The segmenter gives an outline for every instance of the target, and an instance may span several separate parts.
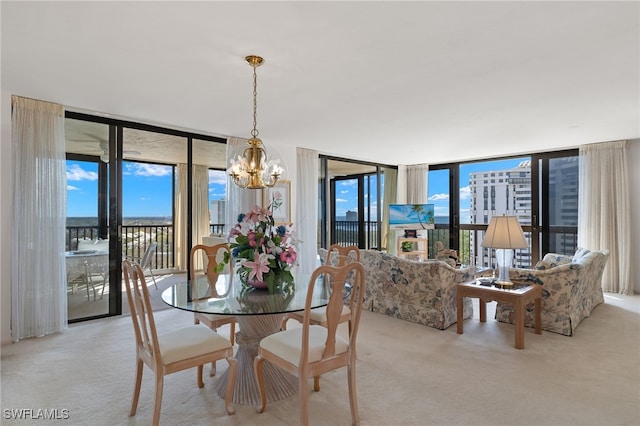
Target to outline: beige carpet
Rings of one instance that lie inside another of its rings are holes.
[[[598,307],[578,328],[575,336],[567,337],[545,331],[539,336],[526,329],[524,350],[514,350],[514,326],[494,322],[478,323],[476,306],[474,319],[465,321],[465,335],[457,335],[455,325],[442,331],[364,311],[359,335],[357,376],[359,409],[362,425],[640,425],[640,296],[607,295],[605,304]],[[57,424],[90,425],[147,425],[151,421],[153,378],[146,369],[137,416],[129,418],[128,413],[133,384],[134,352],[131,319],[127,316],[77,324],[62,333],[38,339],[32,339],[2,347],[2,424],[30,425]],[[254,407],[236,405],[237,415],[227,416],[213,385],[214,378],[205,378],[205,388],[197,389],[194,370],[174,374],[166,377],[161,425],[298,425],[298,396],[267,405],[266,413],[256,414]],[[322,376],[322,391],[309,395],[310,417],[312,425],[350,425],[346,372],[342,370]],[[69,421],[15,421],[5,418],[9,409],[67,409]],[[192,323],[192,313],[169,309],[156,313],[158,328],[168,330]],[[218,363],[220,371],[227,363]],[[228,333],[227,326],[220,333]]]

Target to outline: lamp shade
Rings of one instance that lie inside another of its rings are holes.
[[[517,249],[528,248],[528,243],[525,238],[523,231],[516,217],[514,216],[493,216],[488,227],[481,244],[483,247],[501,249]]]

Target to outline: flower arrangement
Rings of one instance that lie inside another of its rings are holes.
[[[236,271],[244,285],[259,288],[267,288],[271,294],[283,286],[293,284],[293,276],[290,269],[295,263],[297,254],[290,226],[281,225],[275,226],[271,210],[255,206],[251,211],[239,215],[238,222],[230,232],[228,238],[232,256],[236,262]]]

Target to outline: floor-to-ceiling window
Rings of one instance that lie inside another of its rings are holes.
[[[152,259],[151,268],[157,272],[186,272],[188,268],[188,253],[191,246],[214,231],[211,221],[212,191],[221,191],[212,181],[226,165],[226,140],[219,138],[121,120],[116,120],[67,111],[66,130],[68,193],[68,251],[78,251],[78,240],[82,239],[84,251],[90,241],[100,243],[100,252],[106,247],[108,258],[104,285],[99,276],[93,278],[103,286],[98,286],[97,297],[93,296],[94,284],[86,282],[87,270],[69,284],[69,293],[78,303],[69,303],[69,322],[85,319],[120,314],[122,310],[121,258],[139,258],[149,245],[158,242],[158,248]],[[217,207],[224,209],[224,200],[217,196]],[[224,228],[224,223],[215,223],[217,229]],[[223,220],[225,215],[216,215]]]
[[[529,244],[529,248],[515,250],[514,266],[531,267],[544,253],[551,252],[571,254],[575,251],[577,239],[577,206],[578,170],[577,151],[571,150],[523,156],[430,166],[428,196],[429,202],[435,205],[436,225],[430,236],[430,247],[434,241],[442,241],[446,247],[458,250],[461,263],[476,263],[483,266],[494,266],[493,250],[481,246],[485,230],[493,215],[512,215],[517,217]]]

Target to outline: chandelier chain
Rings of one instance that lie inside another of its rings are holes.
[[[259,133],[256,127],[257,127],[257,78],[256,67],[254,64],[253,69],[253,129],[251,132],[252,138],[257,138]]]

